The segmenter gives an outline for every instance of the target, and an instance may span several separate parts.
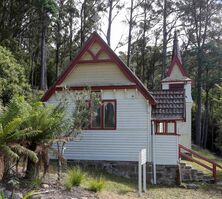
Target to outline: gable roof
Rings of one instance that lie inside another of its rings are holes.
[[[160,90],[156,91],[152,91],[152,93],[155,98],[157,102],[157,104],[156,106],[152,108],[152,119],[157,120],[184,120],[186,115],[185,112],[185,103],[184,90],[179,90],[175,91],[169,90]]]
[[[171,63],[166,73],[166,76],[169,77],[172,71],[176,64],[178,66],[180,71],[183,76],[187,77],[187,74],[185,69],[182,63],[181,53],[180,52],[178,42],[177,33],[175,30],[174,36],[173,47],[173,51],[172,56]]]
[[[82,47],[77,55],[71,62],[67,68],[64,71],[58,78],[51,88],[48,89],[48,90],[42,98],[42,101],[47,101],[55,92],[57,88],[75,68],[77,64],[81,62],[81,58],[90,46],[91,45],[96,41],[100,44],[102,48],[110,58],[112,60],[103,60],[104,62],[109,61],[110,61],[114,62],[127,78],[131,81],[135,83],[136,87],[141,93],[149,102],[151,105],[155,105],[156,103],[155,99],[153,97],[147,89],[134,73],[127,67],[115,53],[106,43],[96,32],[94,32],[85,43],[83,47]],[[96,63],[96,59],[95,61],[91,63]],[[90,61],[91,60],[87,61],[90,62]]]

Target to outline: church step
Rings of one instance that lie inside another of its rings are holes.
[[[204,182],[209,184],[214,183],[214,178],[212,176],[205,174],[201,171],[197,169],[192,167],[192,165],[187,164],[183,162],[179,164],[181,165],[180,166],[181,172],[182,182]]]

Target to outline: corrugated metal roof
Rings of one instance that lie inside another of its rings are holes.
[[[153,91],[151,92],[157,102],[157,105],[152,108],[152,119],[159,120],[166,120],[185,119],[185,101],[184,90],[156,90],[158,91]]]

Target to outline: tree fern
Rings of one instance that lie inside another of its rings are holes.
[[[5,144],[1,144],[0,146],[0,150],[4,155],[10,159],[15,160],[19,159],[19,155],[13,151],[10,147]]]
[[[23,155],[29,157],[32,161],[36,163],[38,162],[38,158],[35,152],[26,148],[25,147],[20,145],[21,144],[15,144],[11,146],[11,148],[16,154]]]

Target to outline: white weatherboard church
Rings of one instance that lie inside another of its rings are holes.
[[[171,64],[167,71],[166,78],[162,80],[162,90],[154,91],[149,91],[138,78],[119,58],[103,40],[98,34],[94,32],[77,55],[51,88],[45,94],[42,101],[52,104],[58,104],[58,97],[64,90],[64,86],[73,92],[81,90],[89,86],[92,91],[100,92],[102,104],[97,111],[97,115],[92,120],[89,129],[83,131],[81,141],[68,143],[65,152],[65,157],[70,160],[93,161],[107,164],[112,162],[117,169],[119,163],[129,165],[138,161],[138,154],[141,149],[146,148],[148,164],[152,165],[152,177],[151,181],[155,183],[159,181],[158,172],[166,172],[162,176],[167,176],[172,170],[175,174],[178,163],[178,145],[179,143],[189,148],[191,147],[191,108],[192,104],[191,89],[191,80],[187,77],[186,72],[183,66],[178,48],[177,37],[175,33],[173,53]],[[70,103],[69,110],[73,110],[73,104]]]

